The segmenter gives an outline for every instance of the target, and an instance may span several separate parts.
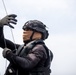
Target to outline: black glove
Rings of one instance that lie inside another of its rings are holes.
[[[4,58],[7,58],[8,54],[12,51],[10,49],[6,48],[4,48],[3,53],[2,53]]]
[[[16,56],[10,49],[6,48],[4,48],[3,53],[2,53],[4,58],[5,58],[12,63],[16,64],[16,62],[14,61],[16,57]]]
[[[5,25],[10,26],[8,27],[15,28],[11,25],[10,24],[10,23],[15,24],[17,23],[17,20],[15,18],[18,16],[14,14],[10,14],[12,15],[8,15],[1,19],[0,22],[0,26],[3,27]]]

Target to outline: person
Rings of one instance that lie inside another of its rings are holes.
[[[53,54],[51,50],[50,51],[44,42],[45,39],[47,39],[49,34],[47,28],[46,30],[46,25],[41,22],[42,21],[36,20],[30,20],[25,23],[23,27],[23,40],[24,44],[22,45],[13,43],[13,42],[9,40],[4,37],[3,28],[6,25],[12,28],[15,28],[10,24],[16,24],[17,22],[17,18],[16,20],[17,15],[13,14],[11,14],[6,16],[0,20],[0,47],[3,48],[3,52],[2,53],[3,57],[7,59],[9,62],[9,64],[6,70],[5,75],[50,75],[51,71],[50,66],[51,68],[51,63],[53,58]]]

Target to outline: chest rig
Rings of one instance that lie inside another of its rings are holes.
[[[43,44],[45,43],[41,40],[36,40],[32,41],[29,43],[25,45],[21,45],[16,52],[16,55],[23,57],[25,55],[26,56],[29,52],[31,50],[38,44]]]
[[[32,41],[30,43],[26,44],[26,47],[25,45],[21,45],[16,52],[16,56],[17,55],[21,57],[25,57],[29,52],[31,50],[38,44],[44,45],[43,46],[45,49],[47,54],[47,58],[45,64],[46,65],[42,68],[43,67],[39,68],[38,68],[32,71],[32,72],[36,73],[37,72],[42,72],[43,73],[44,71],[46,75],[49,75],[47,74],[46,73],[51,73],[50,66],[51,62],[53,58],[53,52],[52,54],[51,50],[48,49],[43,41],[44,40],[36,40]],[[32,74],[31,73],[31,75],[32,75]]]

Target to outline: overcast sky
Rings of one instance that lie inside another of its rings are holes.
[[[51,49],[54,55],[54,58],[51,65],[52,72],[51,75],[76,75],[76,0],[4,0],[6,7],[8,15],[9,14],[16,14],[17,16],[17,18],[18,22],[16,26],[15,27],[14,25],[15,29],[13,29],[14,38],[16,43],[20,43],[20,44],[24,43],[22,41],[22,27],[26,21],[35,19],[42,21],[43,23],[47,25],[47,29],[49,30],[49,38],[46,40],[45,41],[46,45]],[[5,68],[6,64],[5,66],[6,61],[2,56],[2,49],[0,49],[0,74],[3,75],[3,74],[5,70]],[[11,32],[9,27],[5,27],[4,29],[5,37],[13,41],[12,38]],[[0,18],[4,17],[6,14],[5,9],[4,11],[4,7],[2,3],[2,0],[0,0]]]

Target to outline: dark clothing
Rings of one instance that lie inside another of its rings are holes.
[[[12,42],[6,39],[5,38],[7,48],[11,49],[12,50],[12,54],[11,52],[8,56],[9,59],[8,59],[10,62],[9,66],[7,68],[5,75],[50,75],[50,71],[51,73],[50,68],[50,62],[53,61],[49,59],[51,58],[52,59],[51,55],[50,57],[49,54],[49,49],[46,50],[47,47],[45,46],[44,42],[35,44],[32,48],[30,43],[32,42],[31,40],[29,43],[25,44],[22,46],[18,45],[20,44],[15,44]],[[3,29],[4,28],[0,27],[0,47],[5,48],[4,38],[3,33]],[[16,51],[15,49],[15,45],[17,49]],[[48,66],[47,64],[48,62]],[[51,54],[52,56],[52,53]]]

